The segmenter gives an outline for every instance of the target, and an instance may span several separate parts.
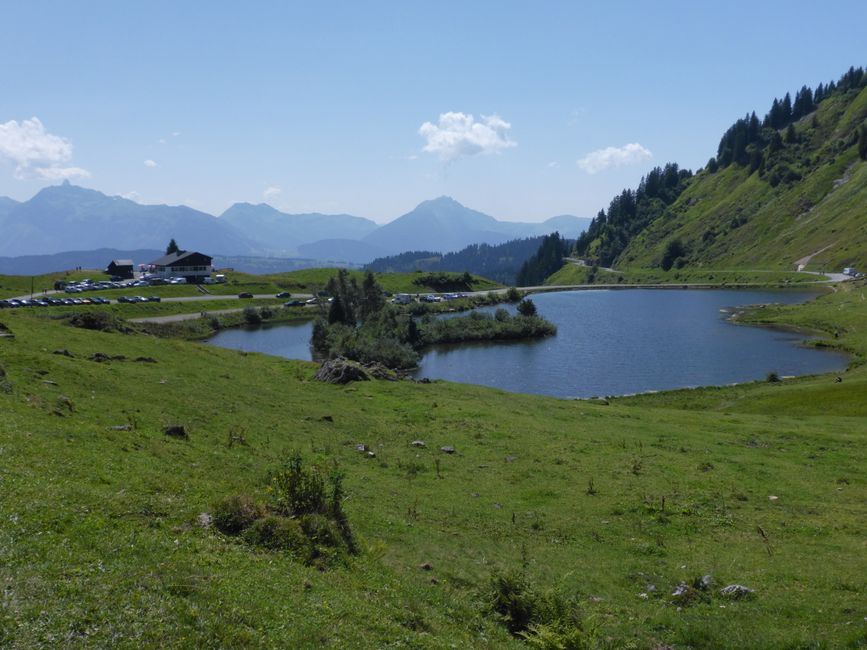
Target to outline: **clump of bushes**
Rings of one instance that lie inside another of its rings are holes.
[[[254,307],[250,306],[246,306],[243,310],[243,318],[245,323],[249,325],[260,325],[262,322],[262,316],[259,310]]]
[[[239,535],[263,515],[263,509],[251,497],[244,495],[234,495],[226,498],[216,504],[213,509],[212,519],[214,524],[220,531],[230,535]]]
[[[558,591],[536,589],[522,572],[512,571],[493,575],[489,595],[490,608],[512,635],[525,639],[531,647],[549,649],[580,649],[596,647],[596,630],[582,621],[576,598],[568,598]]]
[[[342,505],[345,495],[342,475],[335,471],[326,477],[315,467],[305,467],[299,454],[295,451],[280,469],[271,474],[268,487],[269,501],[263,505],[246,495],[231,496],[214,505],[213,525],[224,534],[239,537],[250,545],[272,551],[286,551],[309,564],[325,565],[358,552],[358,547]]]
[[[128,332],[130,329],[122,319],[108,312],[100,311],[91,311],[72,314],[69,320],[69,324],[75,327],[91,330],[109,332]]]

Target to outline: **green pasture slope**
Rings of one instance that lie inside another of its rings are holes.
[[[752,320],[810,326],[824,331],[827,341],[856,355],[841,383],[828,376],[613,400],[609,405],[534,397],[457,384],[374,381],[338,386],[316,382],[314,364],[225,350],[182,340],[74,328],[37,310],[0,311],[0,381],[0,647],[316,647],[855,648],[867,645],[867,423],[865,419],[867,291],[862,283],[850,283],[804,307],[767,309],[750,315]],[[293,449],[308,463],[345,473],[346,510],[362,552],[323,570],[303,565],[285,553],[258,550],[198,522],[224,496],[241,493],[266,500],[269,471],[279,467]],[[511,635],[491,605],[492,576],[522,574],[539,600],[559,594],[564,620],[523,638]],[[708,574],[713,587],[679,600],[672,591]],[[755,590],[752,599],[726,600],[718,590],[734,582]],[[190,439],[166,437],[164,425],[184,424]],[[101,362],[89,360],[96,351],[116,358]],[[375,457],[356,450],[366,444]]]
[[[647,285],[662,284],[678,285],[689,284],[713,285],[723,287],[756,286],[782,286],[815,284],[824,278],[812,274],[778,270],[732,270],[683,268],[664,271],[659,268],[636,268],[607,270],[599,267],[594,273],[591,267],[578,265],[571,261],[567,261],[560,269],[545,280],[545,285],[604,284],[643,284]]]

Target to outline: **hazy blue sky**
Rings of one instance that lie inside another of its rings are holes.
[[[154,2],[28,2],[1,2],[0,75],[0,193],[21,200],[67,176],[77,184],[151,203],[183,203],[218,214],[235,201],[266,202],[286,211],[347,212],[383,221],[399,216],[423,200],[444,194],[501,219],[537,221],[559,213],[593,216],[621,187],[634,186],[650,167],[672,161],[697,169],[714,153],[723,130],[750,109],[763,116],[774,96],[839,77],[850,65],[864,65],[867,2],[508,2]]]

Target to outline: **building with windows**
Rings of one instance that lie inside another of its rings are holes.
[[[168,254],[148,264],[148,272],[157,277],[165,279],[174,278],[183,278],[189,283],[200,284],[211,278],[212,268],[212,257],[193,251],[180,251]]]
[[[112,260],[104,271],[113,278],[130,279],[134,277],[133,267],[134,269],[133,261],[128,259],[120,259],[116,260]]]

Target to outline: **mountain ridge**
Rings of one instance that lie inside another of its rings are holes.
[[[782,268],[818,270],[867,267],[867,224],[863,206],[867,204],[867,72],[852,67],[836,82],[818,86],[815,91],[805,86],[796,93],[794,104],[789,93],[781,100],[776,99],[763,121],[754,112],[739,120],[722,136],[716,155],[694,175],[672,164],[652,170],[635,190],[625,190],[611,201],[607,213],[602,210],[576,244],[575,253],[604,265],[620,268]]]
[[[590,220],[563,214],[541,223],[506,222],[463,206],[451,197],[440,197],[426,201],[389,223],[381,225],[365,218],[347,214],[285,213],[267,204],[235,203],[218,217],[183,205],[147,205],[65,182],[43,188],[27,201],[19,202],[0,196],[0,222],[4,235],[0,243],[0,256],[16,257],[108,248],[124,250],[161,249],[172,237],[187,249],[201,249],[213,255],[299,257],[362,264],[379,257],[415,248],[434,246],[444,252],[460,250],[471,244],[497,244],[517,238],[545,234],[554,229],[565,230],[564,236],[576,236]]]

